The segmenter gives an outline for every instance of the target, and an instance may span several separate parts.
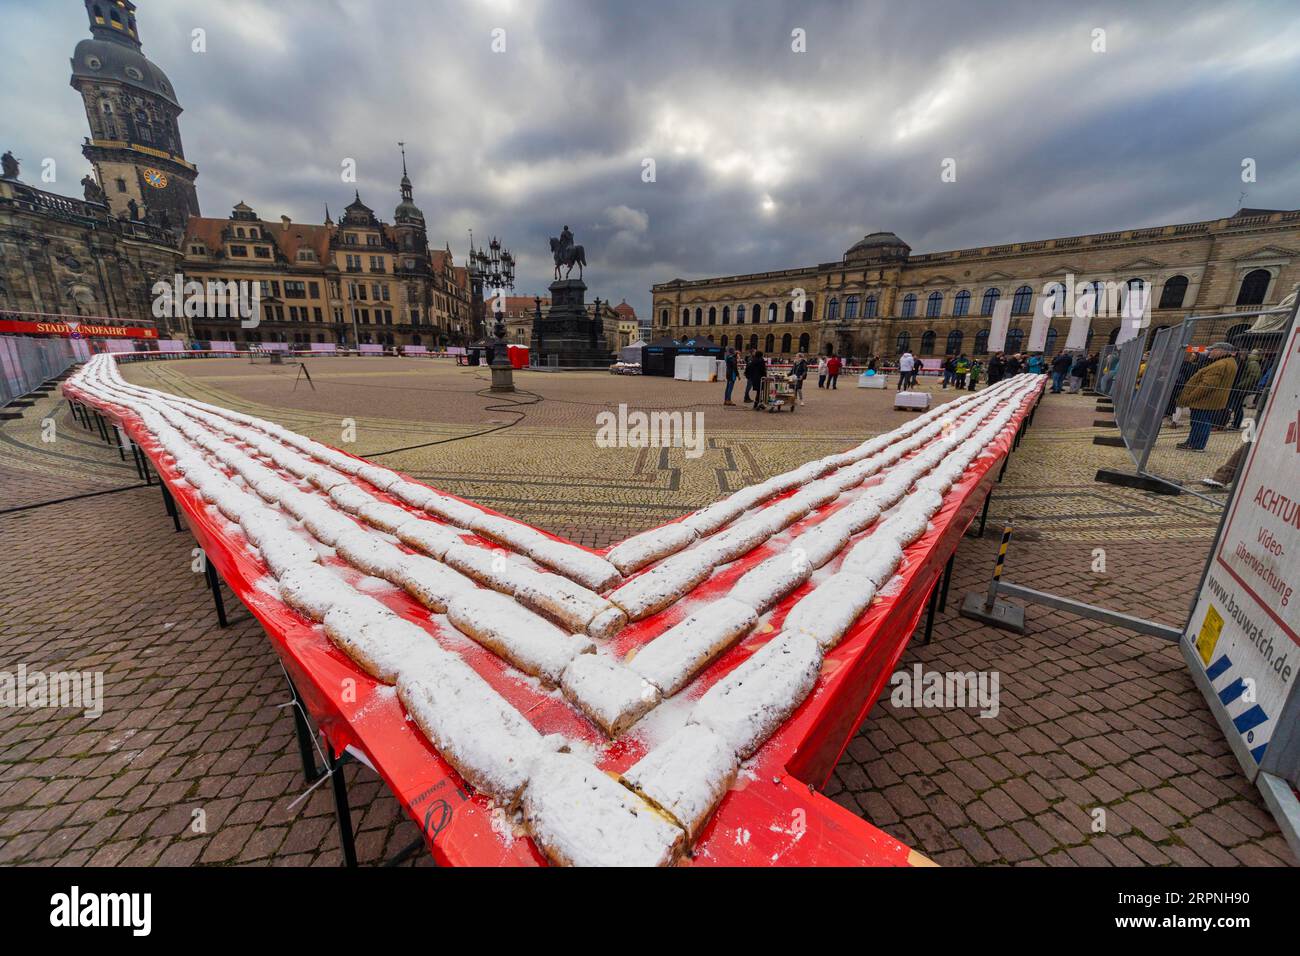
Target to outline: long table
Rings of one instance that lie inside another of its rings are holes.
[[[884,687],[929,604],[930,614],[946,590],[951,561],[961,539],[986,502],[1043,391],[1041,384],[1025,398],[1011,423],[951,488],[926,533],[905,550],[900,572],[824,660],[821,676],[812,694],[748,762],[698,838],[687,864],[713,866],[880,866],[929,864],[926,858],[818,792]],[[308,715],[329,746],[331,761],[347,751],[373,768],[420,830],[438,865],[542,865],[546,862],[529,838],[462,780],[406,717],[393,688],[371,680],[329,642],[321,628],[298,615],[260,584],[269,572],[243,539],[171,467],[170,460],[134,412],[95,398],[66,381],[64,395],[115,422],[150,462],[214,570],[263,627]],[[558,732],[595,743],[603,739],[570,707],[524,683],[504,678],[505,664],[479,645],[468,645],[461,655],[545,733]],[[781,602],[764,628],[723,655],[678,696],[697,697],[765,643],[752,639],[778,630],[787,610],[811,589],[808,583]],[[764,544],[695,590],[691,598],[705,599],[726,593],[738,577],[775,551]],[[599,766],[612,773],[626,769],[645,752],[632,741],[615,741]],[[404,593],[375,595],[403,617],[429,626],[429,611]]]

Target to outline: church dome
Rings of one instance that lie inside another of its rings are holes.
[[[401,181],[403,200],[394,208],[394,222],[415,222],[424,223],[424,214],[414,202],[411,193],[411,182],[408,177],[404,175]]]
[[[909,245],[892,232],[874,232],[865,236],[846,251],[844,258],[848,261],[870,259],[875,260],[901,258],[907,258],[911,250]]]
[[[172,85],[163,71],[140,52],[138,46],[123,42],[117,38],[109,39],[97,36],[81,40],[75,48],[71,61],[73,82],[79,79],[119,83],[159,97],[179,108]]]

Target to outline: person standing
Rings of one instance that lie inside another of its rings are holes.
[[[992,386],[1001,380],[1003,376],[1003,363],[1001,353],[994,353],[988,363],[988,384]]]
[[[968,375],[968,390],[976,391],[982,370],[981,363],[977,360],[971,360]]]
[[[803,386],[808,373],[808,364],[805,355],[801,352],[796,355],[795,361],[792,366],[790,374],[794,384],[794,395],[799,405],[804,405]]]
[[[1179,397],[1179,404],[1191,410],[1191,426],[1188,439],[1175,447],[1189,451],[1203,451],[1215,421],[1216,415],[1228,405],[1231,389],[1237,374],[1237,363],[1234,357],[1235,348],[1229,342],[1216,342],[1208,348],[1209,361],[1186,382]]]
[[[953,357],[949,356],[943,360],[941,367],[942,375],[941,390],[946,390],[949,385],[954,379],[954,369],[955,361]]]
[[[915,366],[915,359],[910,350],[904,352],[899,359],[899,376],[898,391],[904,391],[911,387],[911,382]]]
[[[755,351],[746,367],[746,378],[754,392],[753,407],[756,411],[761,407],[763,398],[763,381],[767,373],[767,366],[761,351]],[[747,397],[750,388],[747,388]]]
[[[817,369],[818,377],[818,388],[824,388],[826,384],[827,368],[827,359],[824,354],[819,356]]]
[[[827,370],[828,387],[832,389],[837,389],[837,381],[842,365],[840,358],[836,355],[828,356],[826,372]]]
[[[731,400],[735,383],[739,376],[738,361],[735,349],[729,347],[726,354],[725,363],[726,386],[724,400],[724,406],[733,406],[736,404]]]
[[[1068,354],[1063,351],[1056,356],[1051,365],[1051,374],[1052,380],[1051,393],[1056,394],[1061,393],[1063,381],[1071,367],[1072,363]]]
[[[751,393],[755,387],[755,383],[751,377],[751,372],[754,354],[752,350],[747,350],[744,357],[743,374],[746,382],[745,393],[742,402],[747,405],[751,400]]]
[[[1070,370],[1069,394],[1078,394],[1087,376],[1087,356],[1081,352],[1074,357]]]
[[[956,389],[961,390],[966,387],[966,379],[970,369],[970,362],[963,352],[953,360],[953,380]]]

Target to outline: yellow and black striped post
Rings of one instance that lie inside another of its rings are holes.
[[[1005,526],[987,597],[985,604],[986,608],[992,608],[996,600],[998,586],[1002,575],[1006,557],[1013,530],[1013,526],[1009,524]]]

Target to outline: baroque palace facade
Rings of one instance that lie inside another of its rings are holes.
[[[382,221],[356,196],[339,221],[314,225],[264,221],[241,201],[227,220],[201,217],[195,182],[199,171],[184,155],[178,118],[182,110],[169,79],[141,50],[134,4],[128,0],[84,0],[92,36],[77,43],[71,62],[71,85],[80,95],[90,131],[81,150],[94,172],[81,180],[83,197],[71,198],[21,181],[19,161],[7,152],[0,182],[0,311],[23,318],[88,316],[107,324],[155,327],[160,338],[234,341],[445,346],[473,338],[469,278],[448,250],[429,249],[424,215],[414,202],[404,157],[399,201],[391,224]],[[244,328],[237,316],[205,318],[221,309],[177,310],[156,309],[155,283],[174,285],[177,274],[183,282],[257,282],[262,313],[256,326]]]
[[[1038,297],[1071,277],[1082,292],[1106,302],[1106,285],[1126,296],[1129,290],[1142,290],[1149,298],[1151,327],[1174,325],[1190,314],[1203,315],[1255,310],[1275,304],[1300,283],[1300,210],[1243,209],[1224,219],[915,255],[905,241],[890,232],[871,233],[850,248],[840,261],[773,272],[692,280],[676,279],[652,286],[655,337],[696,338],[788,357],[797,352],[833,352],[848,357],[895,356],[908,349],[919,355],[986,354],[991,316],[997,303],[1008,296],[1013,304],[1006,351],[1019,351],[1028,334]],[[1123,317],[1113,305],[1091,320],[1090,350],[1115,340]],[[1069,316],[1052,319],[1046,351],[1064,342]]]

